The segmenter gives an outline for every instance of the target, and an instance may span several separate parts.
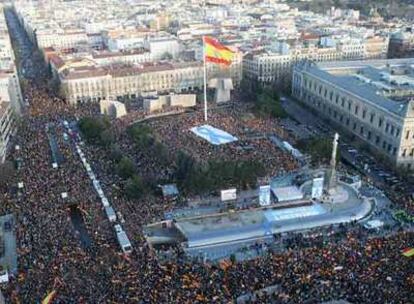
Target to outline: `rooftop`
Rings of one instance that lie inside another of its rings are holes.
[[[150,51],[144,48],[139,48],[141,49],[136,49],[125,51],[112,52],[108,51],[96,51],[92,53],[92,57],[95,58],[106,58],[113,57],[124,56],[137,55],[147,53]]]
[[[414,97],[414,59],[398,59],[396,60],[354,61],[350,62],[340,62],[306,65],[305,69],[307,73],[311,74],[315,77],[328,82],[366,100],[377,107],[382,108],[399,116],[406,116],[408,101]]]
[[[199,62],[168,62],[152,63],[148,62],[137,65],[125,64],[113,64],[109,66],[90,66],[90,65],[71,67],[65,70],[60,74],[65,79],[76,79],[94,77],[109,75],[116,77],[121,77],[131,75],[135,75],[153,72],[158,72],[177,69],[182,69],[192,67],[200,66],[202,64]]]

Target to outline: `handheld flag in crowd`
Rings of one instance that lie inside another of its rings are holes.
[[[42,304],[51,304],[56,294],[56,290],[54,290],[51,292],[43,299]]]
[[[414,248],[408,248],[404,250],[403,249],[402,255],[407,256],[405,257],[409,257],[414,256]]]
[[[210,62],[218,64],[226,65],[227,66],[231,65],[233,59],[234,53],[235,52],[231,50],[227,47],[221,44],[215,39],[211,37],[206,36],[202,39],[204,39],[204,50],[205,58],[206,62]]]

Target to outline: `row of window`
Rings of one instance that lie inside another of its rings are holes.
[[[314,98],[309,94],[305,96],[305,100],[312,104],[315,107],[322,108],[322,112],[331,119],[338,123],[345,125],[349,129],[351,129],[353,133],[365,139],[372,144],[378,147],[377,148],[382,150],[390,155],[395,156],[397,153],[397,147],[393,146],[392,143],[387,142],[385,139],[383,140],[380,135],[375,134],[370,130],[366,130],[363,124],[359,124],[358,121],[351,120],[351,118],[342,114],[322,101]]]
[[[333,90],[329,92],[327,88],[317,84],[316,82],[309,81],[306,79],[304,79],[304,87],[312,91],[324,99],[335,103],[338,107],[347,108],[350,113],[353,112],[354,116],[359,116],[363,120],[368,120],[370,124],[374,125],[375,118],[377,121],[376,127],[380,129],[384,127],[384,117],[376,117],[376,114],[373,112],[368,113],[367,107],[362,108],[356,103],[353,107],[353,102],[345,97],[340,95],[339,93],[334,94]],[[386,122],[384,131],[388,134],[395,137],[399,137],[401,130],[390,122]]]
[[[408,156],[413,157],[414,155],[414,148],[409,149],[411,150],[407,149],[404,149],[401,154],[402,157],[406,157]],[[408,150],[409,152],[407,155]]]
[[[116,81],[110,84],[110,88],[118,88],[138,86],[144,86],[148,84],[156,83],[160,83],[165,84],[171,81],[175,82],[184,81],[193,81],[201,79],[201,75],[196,75],[190,74],[185,76],[180,74],[181,75],[177,75],[169,74],[167,75],[163,75],[159,77],[145,77],[139,81],[125,80],[120,81]],[[85,91],[89,91],[102,90],[107,85],[103,82],[95,82],[90,83],[82,82],[79,83],[75,82],[70,88],[71,91],[79,93]],[[197,78],[193,80],[194,76],[200,76]]]
[[[151,82],[147,81],[139,83],[140,84],[132,83],[126,83],[122,85],[118,83],[112,84],[108,87],[111,90],[116,90],[120,91],[127,90],[135,90],[139,88],[141,89],[150,87],[151,90],[157,87],[169,87],[173,88],[180,85],[182,83],[201,83],[201,79],[188,79],[184,82],[176,81],[169,81],[163,80],[155,82]],[[75,87],[74,90],[71,86],[69,90],[70,94],[94,93],[102,91],[106,89],[106,87],[96,87],[91,86],[91,87],[85,86],[87,87]]]
[[[77,103],[88,102],[97,102],[101,101],[103,97],[99,96],[73,96],[70,100]],[[118,92],[112,92],[111,96],[116,96],[116,99],[120,101],[123,98],[136,98],[137,94],[125,94]],[[200,87],[195,86],[193,87],[184,87],[178,88],[183,92],[191,92],[195,90],[196,89],[200,89]]]
[[[137,93],[141,91],[164,91],[162,90],[168,91],[173,88],[179,90],[184,90],[186,89],[191,90],[194,88],[199,88],[203,85],[201,81],[195,81],[193,82],[188,82],[175,85],[171,85],[166,83],[160,83],[156,86],[153,84],[149,84],[145,86],[141,86],[139,90],[132,87],[125,87],[121,89],[112,88],[108,94],[103,91],[87,92],[69,92],[69,98],[75,100],[84,100],[92,98],[99,98],[103,96],[110,95],[114,95],[133,94]],[[190,88],[189,85],[194,85]]]

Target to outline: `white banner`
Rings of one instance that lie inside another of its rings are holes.
[[[2,271],[0,273],[0,283],[5,283],[9,282],[9,280],[8,271],[6,270]]]
[[[323,191],[324,177],[318,177],[320,178],[315,178],[313,179],[312,190],[312,198],[321,198],[323,193]]]
[[[266,185],[264,186],[260,186],[259,191],[259,204],[262,206],[266,206],[270,205],[270,185]]]
[[[236,192],[237,192],[236,188],[231,188],[233,189],[221,190],[221,200],[224,201],[236,200],[237,198],[237,196]]]

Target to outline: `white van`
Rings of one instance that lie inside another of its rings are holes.
[[[116,233],[120,233],[122,230],[123,232],[123,230],[120,224],[118,224],[114,225],[114,226]]]
[[[101,200],[104,207],[110,207],[110,205],[108,199],[106,197],[102,197],[102,199]]]
[[[114,210],[111,206],[107,206],[109,207],[105,207],[105,211],[108,218],[110,222],[115,222],[117,218]]]
[[[125,232],[125,230],[124,232],[119,224],[118,226],[120,227],[115,228],[117,231],[117,236],[118,242],[120,246],[122,251],[127,254],[130,254],[128,253],[132,252],[132,246]]]

